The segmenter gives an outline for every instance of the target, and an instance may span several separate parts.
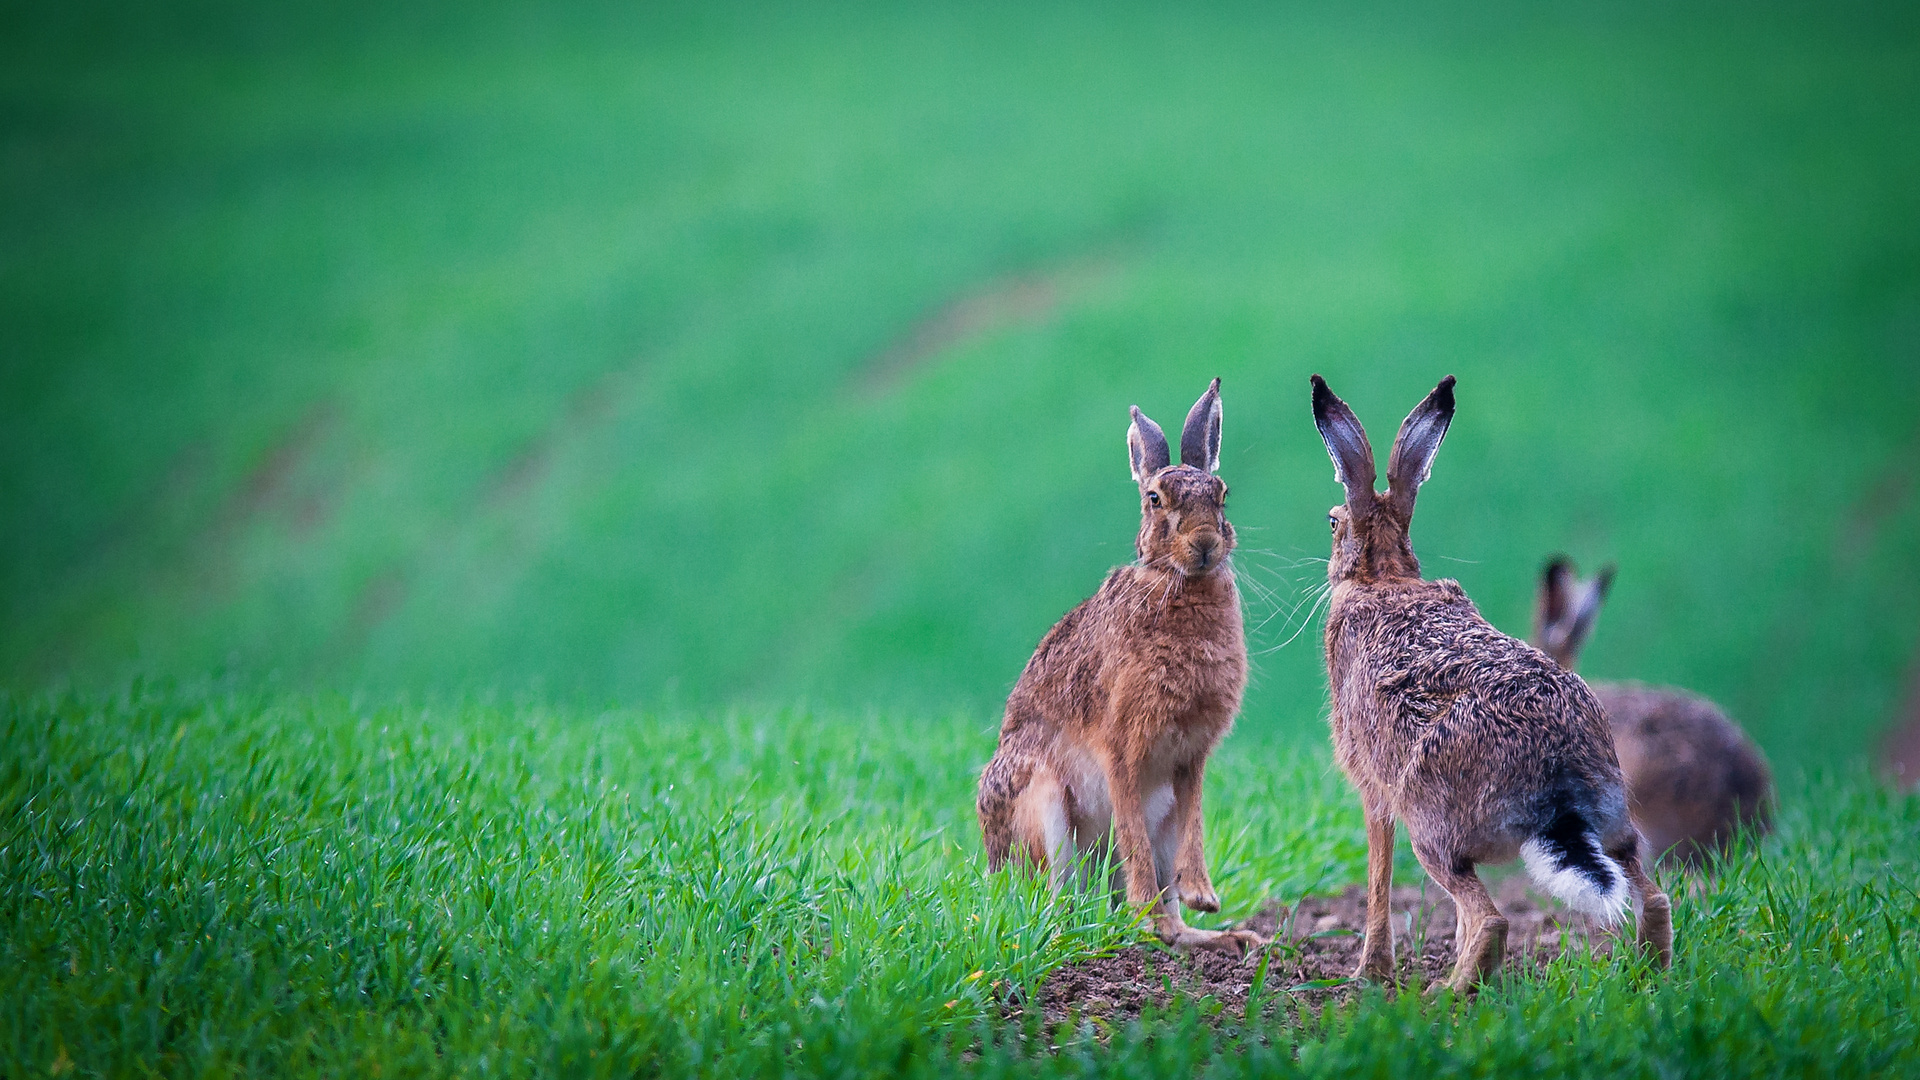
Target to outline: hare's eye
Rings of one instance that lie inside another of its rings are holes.
[[[1148,494],[1149,503],[1156,508],[1162,505],[1162,499],[1160,493],[1156,491],[1150,491]]]
[[[1338,525],[1338,520],[1336,516],[1332,514],[1328,514],[1328,521],[1331,531],[1337,531]]]

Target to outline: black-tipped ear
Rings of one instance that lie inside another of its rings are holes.
[[[1135,406],[1131,408],[1131,422],[1128,432],[1128,445],[1132,475],[1136,483],[1143,485],[1152,477],[1170,464],[1169,447],[1162,429]]]
[[[1536,596],[1534,627],[1534,642],[1544,649],[1554,643],[1549,640],[1564,624],[1571,607],[1575,571],[1571,560],[1563,555],[1554,555],[1544,566]]]
[[[1349,407],[1332,392],[1319,374],[1311,376],[1315,423],[1335,465],[1336,479],[1346,489],[1346,500],[1351,512],[1357,517],[1369,512],[1374,497],[1375,467],[1369,442],[1361,425]]]
[[[1185,421],[1181,443],[1181,462],[1209,473],[1217,472],[1221,445],[1222,409],[1219,391],[1220,379],[1216,377],[1212,381],[1209,388],[1192,407]]]
[[[1431,465],[1449,426],[1455,410],[1454,392],[1455,376],[1449,375],[1408,415],[1398,434],[1389,460],[1388,477],[1389,498],[1405,517],[1411,516],[1419,487],[1430,475]]]

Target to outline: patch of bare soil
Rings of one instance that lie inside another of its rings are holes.
[[[1266,967],[1256,1007],[1262,1014],[1292,1008],[1316,1009],[1328,1002],[1356,997],[1364,985],[1349,979],[1358,964],[1367,904],[1363,890],[1356,886],[1335,897],[1308,897],[1292,908],[1275,901],[1240,926],[1274,937],[1271,945],[1244,958],[1209,951],[1183,955],[1155,947],[1131,947],[1116,954],[1061,967],[1042,986],[1037,1004],[1049,1024],[1093,1022],[1105,1026],[1124,1024],[1150,1009],[1164,1008],[1179,998],[1216,1000],[1228,1015],[1244,1017],[1264,952]],[[1388,992],[1419,991],[1449,975],[1455,958],[1455,913],[1451,899],[1438,888],[1395,888],[1391,902],[1397,961],[1396,984]],[[1494,886],[1496,902],[1509,921],[1507,976],[1540,969],[1565,950],[1589,941],[1597,951],[1606,951],[1612,940],[1581,917],[1529,892],[1525,878],[1516,876]]]

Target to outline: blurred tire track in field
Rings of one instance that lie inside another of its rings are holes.
[[[864,396],[871,398],[883,397],[943,353],[968,342],[1006,329],[1043,323],[1084,290],[1117,272],[1127,257],[1120,249],[1105,250],[1036,269],[1004,275],[957,297],[920,319],[900,338],[872,359],[858,377]]]

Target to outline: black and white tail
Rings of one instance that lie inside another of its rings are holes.
[[[1539,888],[1605,926],[1615,925],[1622,919],[1629,902],[1629,890],[1623,866],[1604,852],[1597,833],[1580,813],[1569,809],[1557,814],[1547,828],[1521,845],[1521,855],[1530,877]]]

